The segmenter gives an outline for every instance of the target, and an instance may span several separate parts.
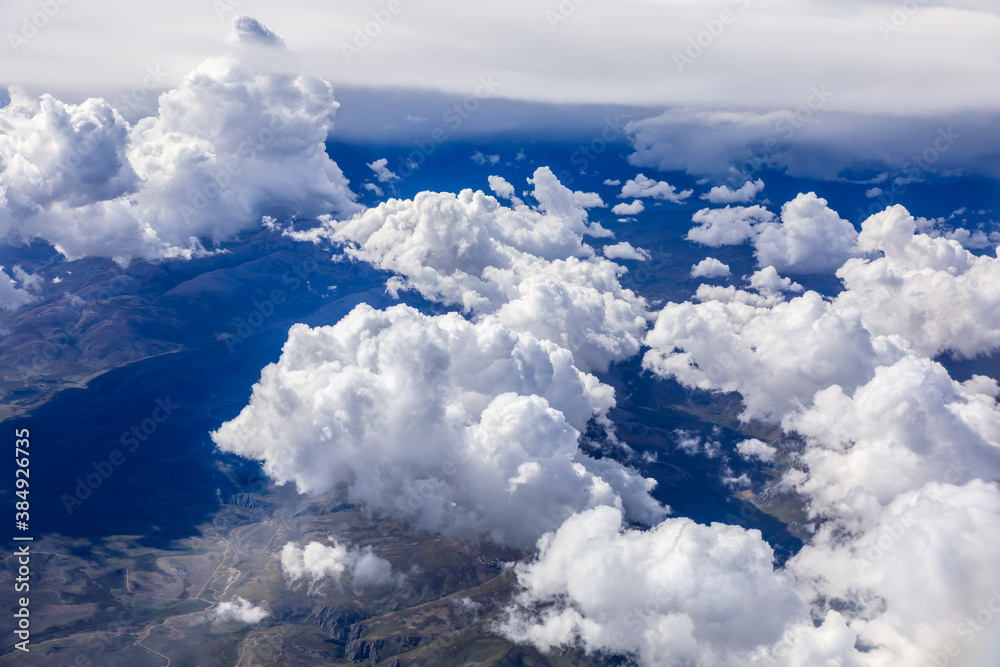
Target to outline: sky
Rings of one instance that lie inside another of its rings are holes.
[[[7,92],[0,110],[0,234],[12,248],[44,243],[61,263],[101,256],[122,267],[224,256],[241,236],[265,229],[309,252],[378,269],[394,305],[360,303],[339,321],[294,324],[238,413],[207,435],[220,451],[259,461],[270,479],[310,496],[345,488],[350,503],[449,539],[491,541],[533,554],[511,567],[519,591],[496,620],[497,633],[545,651],[568,645],[630,655],[643,665],[977,665],[1000,611],[1000,386],[993,357],[1000,346],[1000,124],[1000,9],[985,0],[895,3],[821,0],[474,2],[271,3],[231,0],[153,4],[39,0],[3,4],[0,67]],[[802,548],[782,560],[758,529],[682,516],[657,494],[656,455],[634,451],[617,436],[628,391],[638,381],[664,382],[715,401],[738,393],[739,443],[675,430],[676,449],[708,466],[730,494],[766,493],[793,500],[801,515]],[[340,578],[403,587],[407,576],[363,545],[276,543],[288,587]],[[43,304],[43,276],[14,263],[0,270],[0,305],[15,316]],[[242,598],[216,610],[220,617],[266,624],[266,609]],[[671,281],[642,278],[667,267]]]
[[[139,84],[146,66],[163,67],[172,86],[228,34],[230,21],[238,13],[253,15],[287,40],[301,56],[303,71],[339,84],[438,90],[468,94],[480,76],[492,75],[504,84],[503,96],[521,100],[759,110],[798,107],[816,85],[836,91],[828,110],[899,116],[996,110],[1000,95],[989,82],[1000,60],[993,41],[1000,24],[1000,10],[988,0],[913,0],[907,3],[817,0],[726,0],[722,1],[656,0],[533,2],[528,0],[459,2],[377,2],[329,3],[294,0],[277,5],[255,0],[184,0],[168,5],[103,0],[98,2],[12,0],[4,5],[0,19],[11,47],[2,51],[0,69],[6,82],[26,84],[71,99],[97,91],[118,91]],[[72,77],[58,64],[74,61]]]

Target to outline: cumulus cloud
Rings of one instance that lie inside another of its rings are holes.
[[[698,278],[707,278],[726,277],[731,275],[730,267],[714,257],[709,257],[692,266],[691,277]]]
[[[221,449],[263,461],[265,471],[278,483],[294,481],[300,492],[321,493],[345,482],[350,500],[383,515],[410,520],[418,527],[465,540],[482,538],[526,548],[574,512],[600,505],[621,507],[635,520],[649,523],[662,517],[663,509],[647,495],[654,483],[607,458],[596,461],[580,452],[576,440],[591,420],[601,421],[614,403],[613,390],[575,367],[570,351],[506,327],[493,317],[472,324],[456,313],[430,317],[402,305],[380,312],[362,304],[333,327],[293,326],[280,360],[264,369],[247,408],[211,436]]]
[[[777,271],[773,266],[767,266],[753,273],[748,281],[750,287],[755,290],[764,295],[779,294],[785,292],[802,292],[804,288],[799,284],[794,282],[789,278],[780,276]]]
[[[811,500],[810,510],[818,515],[835,515],[842,524],[870,521],[872,513],[902,494],[933,482],[962,483],[980,477],[990,480],[1000,477],[1000,412],[993,396],[974,393],[952,379],[941,365],[925,358],[909,355],[892,364],[875,368],[871,380],[851,391],[836,385],[818,391],[809,405],[783,417],[783,426],[804,436],[811,446],[801,458],[809,473],[804,479],[792,472],[788,479]]]
[[[629,260],[636,260],[640,261],[650,259],[650,253],[644,249],[633,247],[629,242],[621,242],[620,243],[609,245],[604,247],[603,252],[606,257],[610,259]]]
[[[776,451],[774,447],[758,439],[748,439],[740,442],[736,445],[738,453],[746,460],[758,460],[766,462],[773,461]]]
[[[510,209],[484,193],[464,190],[458,194],[422,192],[411,200],[390,200],[351,219],[340,221],[327,219],[323,227],[297,236],[302,239],[328,239],[345,246],[348,255],[399,275],[388,283],[391,290],[414,289],[431,300],[460,306],[477,316],[493,314],[510,326],[571,349],[582,369],[606,370],[609,363],[635,355],[648,320],[644,300],[620,285],[619,278],[625,267],[595,256],[595,251],[584,242],[585,237],[607,237],[612,234],[598,224],[589,221],[586,207],[600,204],[600,198],[590,193],[576,193],[562,185],[548,167],[541,167],[529,179],[537,207],[515,203]]]
[[[603,182],[604,185],[609,186],[615,187],[621,185],[621,181],[617,179],[606,179]]]
[[[748,207],[726,207],[722,209],[702,209],[695,213],[692,219],[697,225],[689,230],[686,237],[690,241],[712,247],[727,245],[737,245],[756,237],[760,227],[775,220],[774,214],[762,206],[756,205]]]
[[[313,541],[301,547],[295,542],[286,543],[280,553],[280,565],[286,579],[292,586],[305,581],[312,591],[325,580],[331,581],[339,587],[347,580],[357,587],[403,585],[406,576],[400,573],[393,574],[391,564],[386,560],[374,554],[370,545],[364,548],[352,547],[333,540],[331,544]]]
[[[93,254],[125,261],[132,257],[183,257],[204,252],[201,239],[219,242],[260,222],[263,215],[314,217],[323,213],[350,214],[359,209],[340,169],[326,154],[324,145],[337,106],[329,84],[319,79],[290,75],[279,71],[286,51],[256,21],[242,17],[235,22],[236,44],[230,54],[203,62],[175,89],[160,95],[157,113],[131,126],[105,101],[91,98],[79,104],[66,104],[46,95],[34,100],[12,88],[10,104],[0,110],[0,232],[48,241],[69,259]],[[270,67],[261,59],[260,49],[277,54]]]
[[[702,195],[701,198],[715,204],[747,203],[753,201],[760,192],[764,189],[765,185],[761,178],[754,181],[747,181],[744,185],[737,189],[732,189],[725,185],[712,187],[709,192]]]
[[[943,664],[958,652],[970,659],[977,649],[970,646],[991,618],[995,623],[999,577],[994,562],[1000,551],[1000,492],[995,485],[976,480],[963,485],[936,483],[902,494],[873,514],[873,520],[858,536],[845,540],[840,522],[827,523],[787,565],[807,594],[841,602],[858,642],[870,648],[857,663],[867,666],[886,667],[903,664]]]
[[[533,562],[518,565],[516,571],[523,590],[501,629],[515,640],[531,642],[543,650],[579,642],[589,651],[634,652],[642,665],[676,666],[696,664],[742,666],[756,649],[781,640],[789,624],[807,620],[807,603],[794,587],[792,577],[774,567],[773,551],[758,532],[716,523],[706,527],[687,519],[668,519],[646,532],[623,528],[621,513],[613,508],[597,508],[571,518],[539,542],[539,555]]]
[[[833,272],[854,254],[858,233],[850,222],[842,219],[828,205],[828,201],[810,192],[797,197],[783,205],[780,224],[763,225],[754,241],[755,255],[759,266],[773,266],[779,271],[794,273],[818,273]]]
[[[373,171],[380,182],[385,183],[400,179],[399,176],[387,168],[388,160],[387,158],[382,158],[366,164]]]
[[[615,215],[624,216],[636,215],[643,212],[645,208],[643,202],[639,198],[630,203],[621,203],[612,207],[612,211]]]
[[[730,288],[729,298],[707,300],[702,303],[669,303],[663,308],[644,342],[650,347],[644,358],[644,367],[662,375],[673,377],[685,385],[711,391],[738,391],[744,399],[743,418],[778,421],[797,406],[808,402],[816,392],[836,384],[852,392],[871,378],[877,366],[896,362],[906,351],[887,337],[871,337],[858,311],[837,309],[819,294],[811,291],[790,300],[772,305],[758,298],[738,299],[739,291]],[[698,292],[707,298],[712,295]]]
[[[791,459],[776,488],[799,494],[814,532],[802,550],[772,575],[782,583],[774,589],[810,608],[766,614],[782,621],[767,632],[756,632],[757,644],[734,646],[709,637],[703,622],[654,596],[630,601],[626,592],[603,593],[604,588],[630,579],[633,564],[642,573],[656,567],[640,559],[665,557],[649,544],[634,557],[628,549],[682,519],[670,519],[604,552],[601,545],[630,532],[604,527],[594,511],[581,513],[541,540],[537,560],[517,569],[524,591],[505,627],[510,635],[543,648],[580,642],[591,651],[631,652],[643,665],[700,664],[771,666],[821,664],[881,667],[922,663],[960,639],[975,639],[975,616],[993,602],[1000,578],[994,564],[1000,552],[1000,411],[997,381],[979,376],[961,384],[929,357],[939,346],[918,328],[897,323],[880,332],[859,303],[889,273],[896,288],[915,275],[931,278],[937,270],[957,280],[976,262],[996,262],[992,257],[974,257],[954,242],[915,233],[916,224],[903,209],[890,209],[866,222],[857,249],[883,257],[848,260],[854,282],[832,300],[811,291],[785,302],[774,293],[792,288],[772,267],[750,277],[758,296],[732,288],[699,289],[700,303],[666,304],[648,338],[644,367],[702,390],[740,392],[745,407],[741,418],[768,421],[801,439],[801,446],[782,453]],[[735,445],[742,458],[774,463],[778,449],[753,438]],[[901,303],[899,313],[926,303],[936,308],[935,292],[950,283],[943,279],[922,284],[922,299]],[[729,588],[752,610],[754,593],[732,580]],[[700,438],[683,436],[679,446],[700,452]],[[957,301],[956,314],[979,312],[977,304]],[[971,337],[952,332],[939,335],[953,346]],[[656,583],[644,580],[625,590],[656,591]],[[673,635],[669,623],[681,615],[683,634]],[[671,539],[670,546],[684,552],[681,539]],[[879,261],[882,272],[863,272]],[[727,574],[746,573],[741,563]],[[719,609],[706,601],[699,611]],[[752,623],[752,612],[738,623]],[[578,562],[567,566],[571,551]],[[698,573],[686,581],[704,581]]]
[[[642,174],[637,174],[636,178],[627,180],[618,198],[651,198],[678,203],[683,201],[693,194],[693,190],[685,190],[678,192],[675,187],[664,181],[657,181]]]
[[[218,622],[237,622],[243,624],[251,625],[259,623],[271,613],[263,606],[256,606],[244,598],[237,596],[229,600],[219,603],[212,612],[212,619]]]
[[[868,326],[877,333],[902,335],[924,355],[932,356],[947,351],[967,357],[991,351],[1000,346],[1000,259],[987,255],[976,256],[966,250],[956,241],[916,233],[916,222],[906,209],[897,205],[866,219],[858,243],[860,250],[880,255],[873,259],[856,258],[847,262],[837,273],[847,289],[837,299],[843,306],[859,308]]]
[[[770,211],[758,205],[747,207],[726,207],[722,209],[701,209],[692,218],[698,225],[690,229],[686,237],[690,241],[713,247],[739,244],[749,240],[754,244],[756,261],[760,267],[773,266],[779,271],[798,274],[819,273],[833,273],[850,257],[859,254],[857,243],[858,234],[854,227],[829,207],[828,202],[812,193],[799,195],[783,205],[779,223]]]
[[[497,197],[511,201],[515,206],[519,206],[523,204],[522,200],[516,196],[514,186],[500,176],[494,175],[488,176],[488,182],[491,190]]]

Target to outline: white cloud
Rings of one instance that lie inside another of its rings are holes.
[[[378,197],[382,197],[384,193],[382,189],[377,185],[373,183],[364,183],[363,188],[374,193]]]
[[[875,368],[870,380],[852,390],[833,385],[821,390],[801,409],[785,416],[782,426],[805,436],[811,445],[801,458],[809,472],[806,479],[793,475],[788,479],[811,499],[810,510],[819,515],[835,515],[842,524],[871,520],[871,513],[903,493],[936,481],[962,484],[977,477],[990,480],[1000,474],[1000,414],[993,396],[972,393],[949,377],[943,366],[924,358],[909,355],[892,364]]]
[[[691,277],[698,278],[709,278],[726,277],[731,275],[730,267],[717,259],[716,258],[708,257],[697,264],[692,266]]]
[[[1000,22],[995,5],[983,0],[926,0],[900,29],[883,38],[879,22],[893,22],[893,1],[838,4],[781,0],[746,11],[733,4],[737,22],[694,66],[679,76],[671,57],[707,28],[701,23],[718,15],[699,3],[622,1],[611,11],[582,7],[571,15],[554,23],[530,0],[517,0],[467,16],[455,0],[440,3],[421,12],[403,11],[372,47],[346,67],[340,44],[353,42],[355,28],[371,20],[370,8],[308,0],[290,0],[281,6],[255,5],[254,10],[302,50],[306,68],[345,85],[405,89],[437,88],[453,96],[469,94],[479,72],[503,73],[504,95],[514,99],[547,100],[559,103],[608,103],[611,90],[614,103],[669,107],[754,108],[774,104],[792,110],[807,103],[810,83],[825,83],[835,94],[829,106],[853,112],[910,110],[922,116],[963,109],[998,108],[1000,96],[992,87],[976,85],[997,73],[992,38]],[[72,8],[45,27],[44,34],[14,54],[5,35],[0,69],[11,79],[73,89],[93,90],[134,85],[135,63],[175,63],[200,56],[217,35],[220,18],[229,19],[243,7],[222,3],[206,10],[204,0],[178,0],[168,6],[144,8],[102,1],[93,6],[96,17],[71,15]],[[8,24],[13,32],[21,29],[20,18],[39,10],[34,0],[10,0]],[[453,46],[457,35],[477,34],[477,48],[456,59]],[[769,72],[768,85],[746,86],[744,72]],[[868,64],[878,62],[895,75],[889,82]],[[935,67],[964,76],[926,77]],[[54,63],[74,63],[73,76]],[[84,46],[97,40],[106,48],[87,50]],[[603,39],[608,47],[596,53],[592,46]],[[647,64],[654,61],[664,65],[651,73]],[[951,45],[962,42],[961,54]]]
[[[604,247],[603,252],[606,257],[613,260],[634,260],[641,261],[650,259],[650,253],[644,249],[633,247],[629,242],[621,242],[620,243],[609,245]]]
[[[677,192],[675,187],[664,181],[657,181],[642,174],[638,174],[634,179],[629,179],[622,188],[619,198],[651,198],[679,203],[686,199],[693,193],[693,189]]]
[[[523,333],[512,331],[491,317],[473,325],[457,314],[428,317],[404,305],[379,312],[361,304],[335,326],[312,329],[303,325],[293,325],[279,361],[264,369],[247,408],[211,436],[222,450],[263,461],[265,472],[278,483],[294,481],[300,492],[321,493],[345,482],[350,500],[382,515],[410,520],[419,528],[467,539],[487,538],[500,543],[527,547],[575,511],[601,505],[624,507],[632,519],[648,523],[663,517],[663,510],[647,495],[653,483],[607,458],[597,461],[580,453],[576,440],[592,418],[601,422],[614,401],[612,389],[576,369],[571,352]]]
[[[620,216],[627,216],[636,215],[644,211],[644,205],[642,201],[637,199],[630,203],[620,203],[611,208],[613,214]]]
[[[746,460],[758,460],[766,462],[773,461],[776,451],[774,447],[758,439],[748,439],[737,443],[736,447],[739,454]]]
[[[330,580],[340,587],[345,579],[358,587],[401,585],[406,581],[402,573],[393,574],[391,564],[386,560],[374,554],[370,546],[363,548],[354,547],[332,540],[332,544],[313,541],[301,547],[295,542],[286,543],[280,553],[280,565],[285,577],[292,586],[305,581],[312,591],[325,580]]]
[[[621,181],[617,179],[605,179],[603,182],[604,185],[614,187],[621,185]]]
[[[731,189],[725,185],[712,187],[709,192],[702,195],[701,198],[715,204],[747,203],[753,201],[758,193],[764,189],[765,185],[761,178],[754,181],[747,181],[744,185],[737,189]]]
[[[762,225],[754,242],[755,254],[759,266],[774,266],[778,271],[798,274],[834,272],[850,257],[856,253],[857,232],[851,223],[840,218],[836,212],[829,208],[827,201],[810,192],[796,197],[782,206],[781,224]]]
[[[618,279],[626,269],[596,255],[584,241],[584,236],[607,237],[611,234],[598,224],[589,222],[585,207],[599,204],[600,198],[590,193],[575,193],[562,185],[547,167],[541,167],[530,180],[538,206],[533,208],[517,203],[509,209],[483,193],[465,190],[458,194],[422,192],[412,200],[392,200],[344,222],[328,220],[323,228],[297,236],[304,239],[326,238],[346,246],[346,254],[400,275],[389,282],[390,289],[410,288],[435,301],[459,305],[476,316],[494,314],[511,327],[555,342],[572,350],[581,368],[603,370],[612,362],[635,355],[647,323],[644,300],[622,287]]]
[[[36,293],[41,284],[41,278],[36,275],[30,275],[16,264],[13,269],[13,277],[7,274],[2,265],[0,265],[0,310],[15,310],[20,307],[35,301],[38,297]]]
[[[878,187],[874,187],[865,191],[865,196],[868,198],[874,198],[879,196],[883,194],[883,190]]]
[[[539,554],[533,562],[517,565],[518,580],[523,590],[501,628],[511,638],[532,643],[543,650],[580,641],[588,651],[635,652],[642,665],[680,666],[698,664],[728,666],[744,665],[757,647],[781,640],[789,624],[807,620],[807,603],[795,589],[792,577],[774,567],[772,551],[759,532],[717,523],[705,527],[687,519],[669,519],[647,531],[624,529],[620,512],[612,508],[598,508],[572,517],[539,542]]]
[[[514,186],[500,176],[492,175],[488,177],[488,181],[491,191],[498,197],[509,200],[514,206],[521,206],[524,202],[516,196]]]
[[[837,298],[843,307],[859,307],[868,326],[877,333],[902,335],[923,354],[930,356],[946,351],[969,357],[996,349],[1000,344],[1000,259],[986,255],[976,256],[967,251],[956,241],[915,233],[916,221],[903,207],[896,205],[867,219],[863,224],[859,244],[860,250],[883,255],[874,259],[855,258],[847,262],[838,272],[847,290]]]
[[[0,174],[0,233],[47,240],[69,259],[93,254],[118,259],[188,256],[204,252],[198,239],[220,241],[259,223],[263,215],[314,217],[325,212],[352,213],[359,209],[338,166],[326,155],[324,145],[337,104],[326,81],[280,72],[288,54],[254,27],[258,24],[242,21],[235,26],[241,40],[228,55],[203,62],[177,88],[160,95],[157,113],[131,126],[103,100],[89,99],[79,104],[65,104],[47,95],[35,100],[13,90],[11,103],[0,110],[0,160],[6,166]],[[275,56],[267,61],[260,50]]]
[[[849,611],[850,624],[861,644],[871,647],[858,664],[879,667],[932,664],[931,655],[942,665],[940,656],[969,659],[968,664],[989,664],[972,659],[981,647],[983,629],[996,622],[996,593],[1000,579],[995,564],[1000,548],[1000,495],[995,484],[975,481],[960,486],[936,483],[902,494],[873,514],[873,522],[858,535],[845,540],[840,522],[826,522],[812,539],[787,565],[802,583],[806,594],[840,601]],[[959,652],[943,653],[953,643]]]
[[[708,300],[703,303],[668,303],[644,341],[649,348],[644,357],[644,367],[662,375],[674,377],[684,385],[712,391],[738,391],[744,399],[744,417],[776,421],[802,403],[808,403],[815,393],[832,385],[839,385],[851,391],[869,380],[877,366],[894,362],[905,353],[898,345],[882,337],[871,338],[857,310],[835,308],[818,293],[811,291],[788,301],[769,305],[767,299],[746,299]]]
[[[779,294],[785,292],[802,292],[804,288],[787,277],[781,277],[773,266],[768,266],[753,273],[748,281],[751,288],[757,291],[763,295]]]
[[[685,237],[693,242],[712,247],[718,247],[724,245],[737,245],[756,237],[761,226],[774,221],[775,215],[762,206],[756,205],[748,207],[726,207],[722,209],[702,209],[695,213],[692,219],[699,225],[692,227]]]
[[[367,165],[375,174],[380,182],[385,183],[390,182],[395,180],[399,180],[399,176],[387,168],[388,160],[387,158],[382,158],[372,162],[367,164]]]
[[[244,598],[237,596],[229,600],[221,602],[212,610],[212,619],[218,622],[229,622],[233,621],[250,625],[257,624],[270,615],[269,611],[263,606],[256,606]]]

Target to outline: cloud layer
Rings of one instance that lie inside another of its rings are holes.
[[[359,209],[343,175],[323,147],[337,106],[330,85],[321,79],[285,74],[287,54],[278,41],[257,39],[266,29],[249,19],[236,23],[236,41],[229,54],[203,62],[175,89],[160,95],[157,113],[132,126],[104,100],[91,98],[79,104],[66,104],[46,94],[36,100],[12,88],[10,104],[0,110],[0,232],[49,242],[68,258],[104,255],[125,263],[131,258],[185,257],[204,252],[203,242],[217,243],[260,222],[263,215],[310,218],[326,213],[349,214]]]
[[[598,256],[585,241],[586,237],[607,238],[612,234],[587,218],[587,208],[604,204],[596,194],[572,191],[561,184],[548,167],[540,167],[529,181],[536,206],[515,202],[512,207],[503,206],[492,196],[466,189],[458,194],[422,192],[411,200],[391,199],[346,221],[327,220],[323,228],[296,235],[300,239],[328,239],[345,246],[347,255],[399,274],[389,282],[390,289],[414,289],[430,300],[457,305],[473,315],[493,314],[510,327],[556,343],[574,352],[578,366],[586,370],[604,370],[611,363],[636,355],[648,318],[645,301],[620,285],[619,278],[626,268]],[[513,190],[506,182],[491,181],[496,191],[509,196]],[[637,258],[620,245],[618,257]]]
[[[493,317],[472,324],[457,314],[428,317],[404,305],[380,312],[362,304],[333,327],[293,326],[279,362],[265,368],[246,409],[212,435],[221,449],[263,461],[266,472],[278,483],[293,481],[301,492],[320,493],[346,482],[350,499],[383,515],[408,519],[421,528],[464,539],[488,538],[500,543],[528,547],[574,512],[599,505],[623,507],[633,519],[648,523],[663,517],[663,510],[647,495],[653,483],[609,459],[594,460],[579,452],[577,438],[592,419],[602,420],[614,401],[612,389],[576,368],[570,352],[544,340],[512,330]]]

